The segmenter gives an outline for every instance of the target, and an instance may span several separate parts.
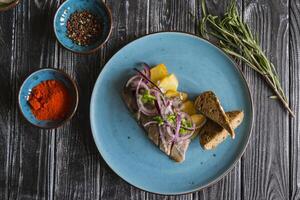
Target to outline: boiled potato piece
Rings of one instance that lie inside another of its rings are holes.
[[[171,74],[164,78],[159,81],[158,87],[160,87],[163,91],[164,92],[169,91],[167,90],[177,91],[178,86],[179,84],[177,79],[175,75],[173,74]]]
[[[206,122],[206,117],[203,115],[199,114],[195,114],[191,116],[191,118],[194,123],[196,127],[196,129],[191,138],[192,139],[194,139],[199,133],[201,129]]]
[[[192,121],[195,123],[196,127],[197,127],[201,128],[204,124],[206,121],[206,117],[204,115],[200,114],[195,114],[191,116]]]
[[[149,77],[151,77],[151,81],[155,82],[155,83],[160,80],[164,78],[168,75],[168,71],[166,66],[164,64],[160,64],[156,66],[152,68],[151,68],[150,72],[151,76]]]
[[[168,97],[176,97],[180,95],[178,91],[169,90],[164,94]]]
[[[185,102],[182,104],[182,111],[190,115],[192,115],[196,114],[196,110],[194,104],[194,102],[193,102],[189,100]]]
[[[166,92],[166,96],[170,98],[176,97],[180,97],[180,98],[184,103],[188,98],[188,94],[183,92],[173,91],[174,90],[169,90]]]

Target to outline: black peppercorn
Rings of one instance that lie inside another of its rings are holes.
[[[92,13],[88,11],[84,11],[78,12],[78,11],[73,13],[70,17],[67,22],[67,36],[75,43],[81,46],[87,46],[97,41],[97,40],[101,35],[102,27],[101,20],[96,16]]]

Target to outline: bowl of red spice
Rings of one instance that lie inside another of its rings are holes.
[[[46,129],[56,128],[62,125],[67,121],[71,119],[75,113],[77,109],[79,98],[77,86],[75,82],[71,78],[71,77],[64,72],[56,69],[46,68],[36,71],[26,78],[21,87],[19,93],[19,105],[21,112],[27,121],[28,121],[35,126],[42,128],[48,128]]]
[[[76,53],[87,54],[94,52],[100,48],[108,39],[111,33],[112,27],[112,18],[111,13],[108,7],[100,0],[67,0],[59,7],[55,15],[54,20],[54,31],[57,39],[62,46],[71,51]]]

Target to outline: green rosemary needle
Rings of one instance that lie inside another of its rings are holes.
[[[200,35],[207,39],[213,38],[217,40],[219,45],[223,50],[223,51],[237,59],[242,61],[262,76],[270,87],[271,87],[276,95],[283,105],[294,118],[295,116],[289,106],[288,101],[284,93],[279,80],[278,75],[274,66],[268,59],[261,48],[258,42],[254,37],[249,28],[247,24],[243,22],[243,21],[239,15],[235,0],[232,0],[230,5],[228,9],[223,17],[215,16],[207,13],[206,6],[206,1],[202,0],[202,11],[203,17],[200,22],[199,27]]]

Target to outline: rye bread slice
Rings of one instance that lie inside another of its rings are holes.
[[[229,122],[229,119],[225,113],[221,105],[219,100],[215,94],[211,91],[207,91],[198,96],[195,102],[195,106],[198,111],[205,116],[211,120],[215,122],[221,126],[229,132],[232,138],[235,136],[234,131]]]
[[[206,150],[214,149],[216,147],[227,138],[228,134],[228,132],[222,127],[216,123],[210,120],[208,120],[201,130],[199,140],[202,147]],[[232,111],[230,112],[225,112],[229,119],[230,123],[230,124],[234,129],[238,127],[242,122],[244,117],[244,113],[241,111]]]

